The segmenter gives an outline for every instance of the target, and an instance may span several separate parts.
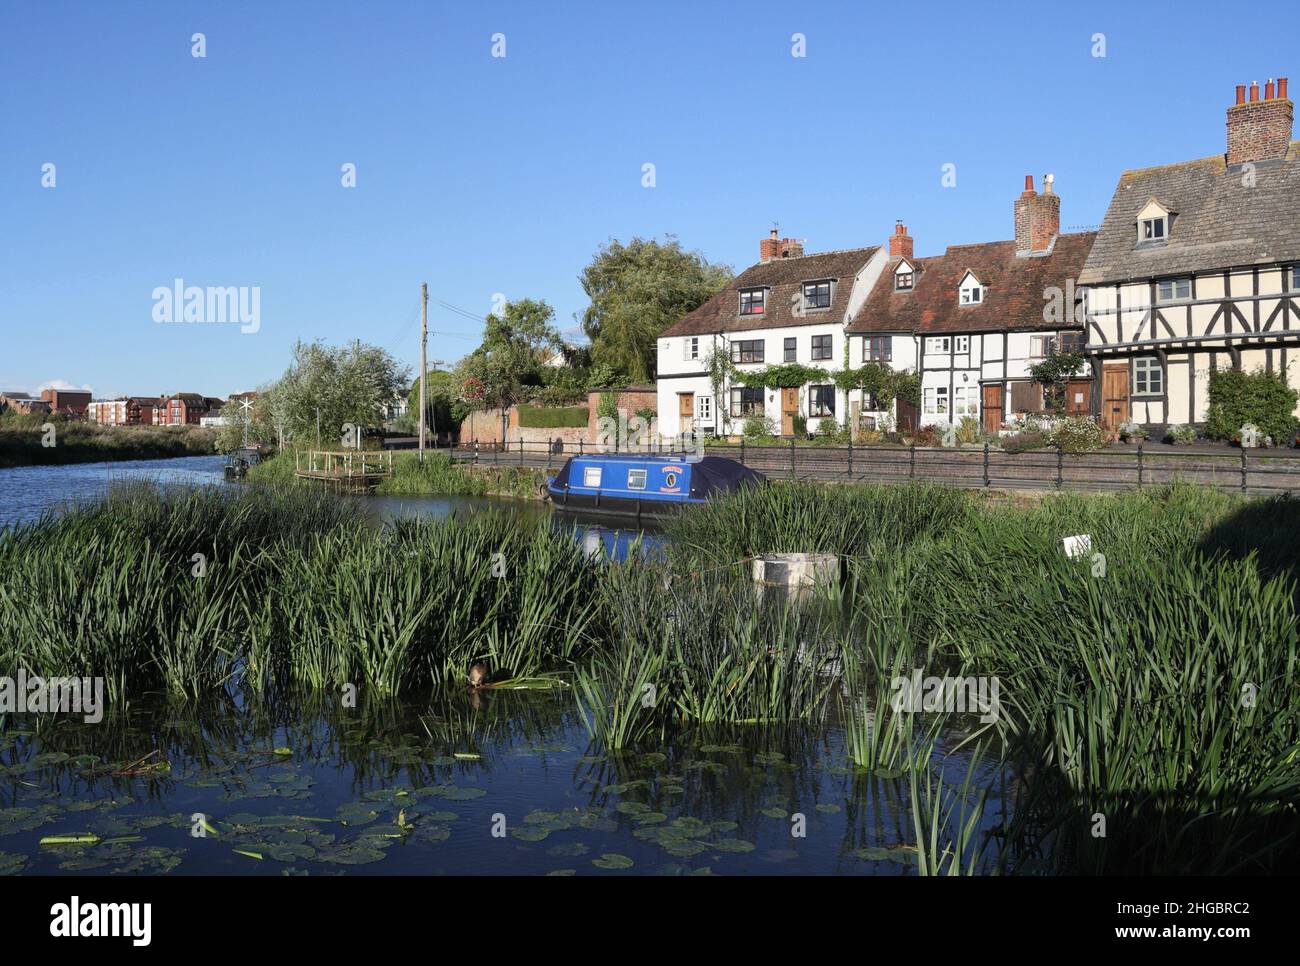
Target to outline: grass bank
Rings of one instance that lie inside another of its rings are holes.
[[[193,699],[226,687],[261,695],[290,687],[328,694],[349,683],[371,696],[460,684],[471,661],[487,660],[495,677],[560,675],[595,741],[611,752],[659,747],[669,735],[812,724],[843,733],[845,755],[865,781],[900,783],[912,806],[920,866],[926,872],[1239,873],[1286,869],[1300,860],[1300,648],[1297,642],[1296,532],[1300,500],[1249,501],[1188,486],[1104,496],[1061,494],[1024,507],[937,487],[824,487],[795,484],[741,493],[678,519],[666,555],[614,564],[586,557],[568,533],[498,512],[440,522],[361,523],[350,503],[303,488],[251,488],[241,493],[123,489],[104,503],[0,534],[0,665],[54,674],[105,674],[114,703],[154,689]],[[776,550],[825,550],[846,556],[844,584],[801,604],[758,591],[746,577],[748,555]],[[905,705],[899,681],[996,681],[997,705]],[[946,786],[936,765],[958,745],[977,750],[981,768]],[[1090,534],[1093,549],[1075,560],[1063,553],[1063,536]],[[975,835],[991,815],[997,818],[994,836]]]
[[[172,427],[137,426],[110,427],[40,415],[7,415],[0,419],[0,468],[24,466],[166,458],[215,454],[216,430],[194,426]],[[53,427],[52,434],[41,428],[47,424]]]
[[[446,453],[428,452],[422,464],[417,453],[403,452],[394,455],[392,475],[373,490],[378,495],[434,496],[502,496],[533,500],[542,499],[538,488],[544,483],[546,474],[539,469],[527,467],[499,467],[485,466],[471,467],[453,462]],[[286,450],[261,463],[250,471],[249,480],[254,483],[273,484],[303,484],[320,486],[294,476],[294,453]]]

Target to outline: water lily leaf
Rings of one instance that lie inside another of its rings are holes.
[[[678,839],[660,841],[661,848],[673,855],[687,857],[699,854],[707,850],[708,846],[700,841],[691,839]]]
[[[746,853],[754,850],[757,846],[753,843],[745,840],[734,838],[729,838],[716,841],[711,846],[718,851],[730,853]]]
[[[624,855],[617,853],[604,853],[600,858],[592,860],[592,864],[600,868],[614,870],[625,869],[633,867],[635,863],[632,859]]]
[[[576,876],[578,870],[570,868],[552,870],[546,874],[549,876],[556,876],[561,877]]]
[[[668,816],[664,813],[660,812],[646,811],[634,815],[632,820],[638,824],[644,825],[661,823],[667,821]]]
[[[760,810],[760,814],[773,819],[785,819],[789,817],[789,813],[786,809],[778,807],[769,807]]]
[[[0,876],[4,876],[17,875],[22,873],[28,863],[27,857],[23,855],[0,852]]]
[[[337,850],[326,853],[322,853],[319,857],[321,861],[347,865],[360,865],[381,861],[387,856],[383,850],[357,845],[342,845]]]
[[[445,791],[442,793],[442,797],[452,801],[467,801],[479,798],[485,796],[487,793],[485,789],[476,787],[458,786],[447,786]]]
[[[634,814],[649,811],[649,806],[643,803],[631,801],[620,802],[615,806],[615,810],[624,814]]]
[[[828,803],[818,803],[814,806],[818,812],[829,814],[839,813],[841,809],[839,805]]]
[[[576,857],[584,855],[588,853],[590,849],[586,844],[579,842],[559,844],[546,850],[548,855],[556,857]]]
[[[549,830],[543,827],[535,826],[527,826],[521,827],[515,826],[510,829],[511,836],[522,841],[533,842],[541,841],[547,838],[551,834]]]

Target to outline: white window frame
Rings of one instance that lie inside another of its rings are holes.
[[[1156,301],[1160,304],[1180,303],[1191,300],[1193,296],[1192,280],[1190,276],[1159,280],[1156,284]],[[1170,295],[1166,296],[1163,290],[1167,284],[1170,288]],[[1179,294],[1179,287],[1186,287],[1186,294]]]
[[[689,361],[699,360],[699,336],[690,336],[684,338],[683,342],[684,360]]]
[[[926,340],[925,350],[926,354],[934,354],[938,355],[947,354],[951,354],[951,348],[952,342],[950,337],[945,336],[943,337],[927,337]]]
[[[1290,291],[1300,291],[1300,263],[1291,267],[1291,278]]]
[[[712,396],[705,394],[697,394],[695,400],[696,422],[702,425],[713,425],[712,405],[713,401]]]
[[[956,336],[953,340],[953,354],[969,354],[970,350],[970,336]]]
[[[960,290],[960,304],[964,306],[978,305],[982,303],[983,286],[976,282],[975,284],[963,286]]]
[[[1030,335],[1030,353],[1029,357],[1033,359],[1047,359],[1051,354],[1054,343],[1054,337],[1049,335]]]
[[[923,397],[924,415],[931,416],[948,416],[950,412],[949,387],[945,386],[928,387],[923,390]]]
[[[906,272],[896,272],[894,277],[895,279],[895,291],[909,291],[913,290],[915,281],[913,270]],[[903,282],[906,278],[906,283]]]
[[[821,279],[802,282],[801,290],[804,311],[828,311],[833,303],[834,293],[833,280],[827,279]],[[819,306],[809,303],[809,290],[812,289],[815,298],[817,291],[822,286],[826,286],[827,298],[827,305]]]
[[[1132,366],[1132,396],[1137,397],[1157,397],[1163,395],[1165,391],[1165,372],[1157,356],[1140,356],[1134,358]],[[1146,389],[1139,389],[1139,373],[1145,375]]]
[[[954,418],[960,418],[965,416],[978,417],[978,386],[962,385],[954,388],[953,412]]]
[[[601,484],[602,468],[597,466],[585,466],[583,476],[583,486],[591,488],[600,488]]]
[[[1168,235],[1168,218],[1166,214],[1156,217],[1141,219],[1138,225],[1138,243],[1155,243],[1167,241]]]

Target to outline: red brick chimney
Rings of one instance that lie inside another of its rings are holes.
[[[1052,192],[1053,175],[1044,175],[1044,190],[1041,195],[1034,190],[1033,175],[1025,175],[1025,189],[1014,203],[1016,253],[1044,252],[1048,250],[1060,230],[1060,197]]]
[[[906,227],[901,220],[897,220],[893,235],[889,238],[889,255],[891,259],[906,259],[911,261],[913,257],[913,239],[907,232]]]
[[[1292,135],[1293,121],[1293,103],[1288,97],[1286,77],[1278,78],[1275,86],[1271,79],[1266,82],[1262,101],[1258,82],[1252,82],[1247,101],[1245,85],[1238,85],[1236,89],[1236,102],[1227,110],[1227,143],[1226,164],[1231,165],[1283,157],[1287,152]]]
[[[774,260],[783,258],[800,257],[804,254],[802,242],[798,239],[778,237],[778,228],[771,228],[770,237],[760,240],[760,261],[765,263]]]

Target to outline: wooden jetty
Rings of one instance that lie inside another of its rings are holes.
[[[306,479],[319,480],[342,489],[362,490],[371,488],[392,474],[392,451],[381,452],[356,450],[334,451],[311,451],[305,453],[295,452],[295,475]]]

